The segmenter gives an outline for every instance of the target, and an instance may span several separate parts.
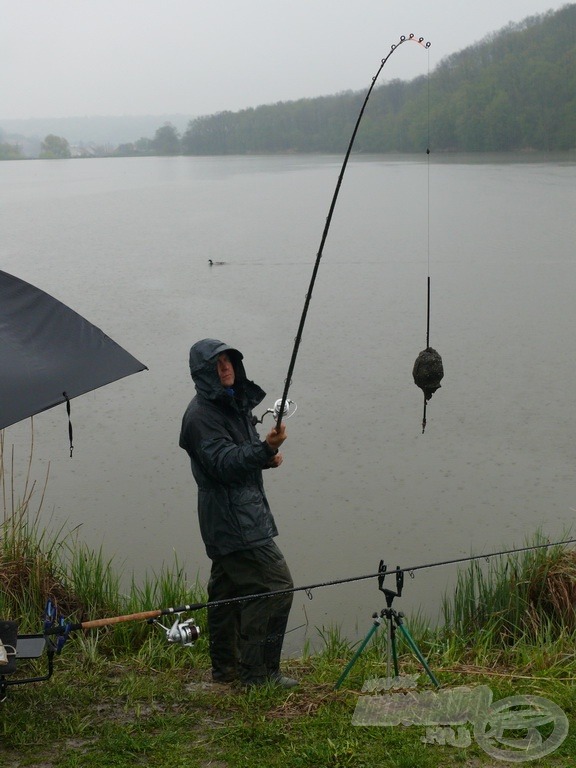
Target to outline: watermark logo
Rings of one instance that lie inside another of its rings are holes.
[[[540,696],[516,695],[494,702],[491,689],[483,684],[474,688],[463,686],[437,691],[415,692],[417,676],[372,679],[365,682],[362,693],[388,692],[384,695],[370,695],[359,697],[352,720],[352,725],[369,726],[417,725],[426,727],[425,735],[421,739],[422,743],[455,746],[460,748],[469,747],[472,741],[469,724],[477,744],[492,757],[509,762],[524,762],[538,759],[556,750],[567,736],[569,727],[568,720],[563,710],[551,701]]]

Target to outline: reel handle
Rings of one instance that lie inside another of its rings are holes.
[[[264,416],[267,414],[272,414],[276,422],[276,429],[278,430],[283,419],[287,419],[294,415],[297,409],[297,405],[292,399],[286,399],[284,406],[283,413],[280,413],[282,405],[282,399],[277,399],[273,408],[268,408],[264,413],[260,419],[255,418],[253,423],[263,423]]]

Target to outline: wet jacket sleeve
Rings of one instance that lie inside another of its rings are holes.
[[[195,419],[187,426],[185,438],[205,473],[212,479],[226,485],[243,483],[251,474],[264,468],[268,465],[275,452],[266,442],[261,440],[252,424],[247,426],[249,437],[241,436],[239,430],[236,438],[239,442],[234,439],[230,430],[230,424],[226,416],[214,408],[208,412],[197,413]]]

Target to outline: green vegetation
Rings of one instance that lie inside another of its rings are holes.
[[[428,148],[435,152],[565,151],[576,149],[576,4],[572,3],[557,11],[531,17],[518,24],[512,24],[469,47],[442,60],[432,72],[408,82],[396,79],[375,87],[355,141],[355,151],[377,153],[422,153]],[[75,150],[78,156],[208,155],[294,152],[341,153],[346,149],[367,90],[371,73],[367,73],[366,89],[359,91],[259,106],[235,112],[227,111],[192,119],[182,136],[171,122],[165,122],[150,139],[145,137],[116,146],[92,146],[89,151]],[[67,140],[51,134],[43,141],[41,157],[70,157]],[[15,140],[9,144],[0,129],[0,160],[23,158]],[[426,72],[427,58],[422,52],[422,71]]]
[[[17,144],[13,144],[6,142],[0,142],[0,160],[16,160],[25,158],[21,149]]]
[[[205,632],[193,648],[167,645],[163,631],[145,623],[132,621],[93,631],[74,632],[55,662],[55,673],[49,682],[8,687],[9,696],[0,706],[0,764],[5,768],[151,767],[158,768],[234,768],[247,765],[289,768],[436,768],[493,768],[494,760],[473,738],[466,747],[428,742],[425,726],[363,727],[351,724],[364,682],[386,677],[386,632],[376,633],[337,692],[333,687],[356,648],[333,628],[322,629],[323,648],[313,656],[305,649],[302,658],[284,661],[287,673],[301,679],[301,686],[288,692],[270,687],[248,691],[211,682]],[[444,626],[434,630],[421,620],[410,621],[412,634],[444,688],[489,686],[495,701],[522,694],[545,697],[562,709],[570,721],[576,716],[573,600],[576,588],[576,552],[559,547],[529,551],[498,560],[483,571],[476,560],[460,575],[454,596],[444,599]],[[187,588],[185,574],[177,562],[122,595],[115,565],[79,542],[77,532],[48,534],[40,524],[44,484],[39,488],[30,480],[31,454],[21,493],[15,489],[14,457],[7,457],[0,439],[0,499],[4,503],[0,534],[0,618],[18,620],[20,631],[38,632],[46,596],[55,597],[64,616],[77,621],[205,600],[197,584]],[[570,733],[556,750],[533,764],[543,768],[563,768],[576,760],[576,734]],[[401,675],[420,673],[419,690],[430,690],[430,683],[399,636]],[[30,674],[26,664],[42,674],[42,661],[20,662],[18,675]],[[204,611],[195,616],[204,631]]]
[[[519,644],[536,645],[545,640],[544,645],[569,642],[576,628],[576,616],[574,612],[576,601],[576,552],[555,546],[549,548],[531,550],[491,561],[484,571],[480,560],[471,561],[467,571],[459,573],[454,595],[443,600],[444,632],[449,635],[453,653],[460,657],[472,648],[486,656],[495,653],[499,660],[506,659],[510,651],[514,655]],[[545,544],[542,536],[536,536],[536,544]]]
[[[553,13],[529,18],[490,36],[481,42],[447,58],[427,77],[420,77],[410,82],[395,80],[374,90],[357,136],[354,150],[366,152],[424,152],[428,146],[434,151],[457,151],[568,150],[576,147],[576,3]],[[182,153],[194,155],[293,152],[341,152],[346,148],[365,95],[364,91],[257,107],[235,113],[225,112],[192,120],[182,138]],[[423,55],[423,71],[427,63]]]
[[[158,156],[181,155],[181,138],[176,128],[169,121],[161,127],[156,130],[154,138],[150,139],[143,137],[134,143],[128,143],[122,144],[112,153],[116,156],[134,156],[151,155]]]
[[[53,134],[49,134],[45,138],[41,146],[40,159],[66,159],[71,157],[71,152],[69,144],[65,138],[57,136]]]

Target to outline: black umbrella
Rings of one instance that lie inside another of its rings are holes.
[[[0,271],[0,430],[6,427],[64,402],[69,406],[70,399],[147,368],[99,329],[58,300],[23,280]]]

